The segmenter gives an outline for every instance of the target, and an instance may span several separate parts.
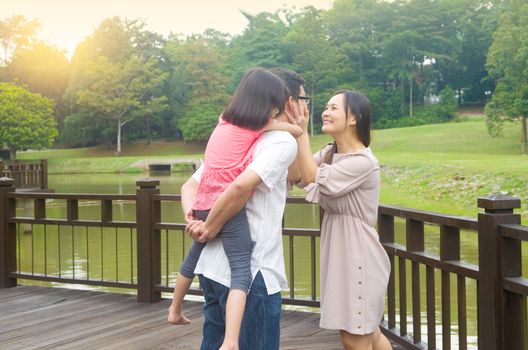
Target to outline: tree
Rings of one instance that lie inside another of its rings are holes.
[[[65,140],[76,141],[69,133],[78,134],[81,127],[82,144],[91,144],[101,142],[101,136],[104,136],[105,141],[116,140],[117,149],[116,154],[121,155],[123,126],[135,119],[146,118],[147,129],[138,123],[133,123],[135,137],[145,135],[151,120],[155,120],[157,116],[167,109],[167,100],[162,90],[167,76],[162,67],[161,49],[162,41],[159,35],[145,31],[143,21],[122,21],[117,17],[103,21],[93,34],[79,44],[72,59],[72,72],[69,86],[66,92],[66,99],[71,107],[65,123]]]
[[[404,94],[405,82],[408,82],[408,94],[409,116],[413,117],[413,108],[416,97],[419,103],[423,103],[423,93],[429,82],[425,81],[424,67],[431,65],[443,60],[449,60],[453,44],[450,38],[450,25],[453,21],[453,17],[450,12],[443,8],[441,1],[422,0],[399,1],[392,5],[393,21],[381,36],[382,59],[390,76],[399,81],[402,98]]]
[[[492,79],[489,78],[485,65],[493,33],[496,29],[502,10],[502,6],[499,1],[479,0],[444,0],[442,13],[450,19],[445,21],[448,28],[449,41],[453,44],[449,59],[439,60],[434,64],[440,72],[442,80],[436,83],[438,90],[447,85],[454,88],[458,93],[458,103],[469,102],[480,102],[486,100],[486,91],[493,91],[495,87]]]
[[[25,87],[32,92],[37,93],[54,100],[55,104],[55,115],[58,125],[59,130],[61,130],[62,121],[66,113],[63,98],[64,93],[68,85],[70,70],[70,65],[64,52],[43,42],[37,42],[28,46],[17,48],[11,60],[5,68],[3,76],[4,80],[16,83],[17,85]]]
[[[496,81],[496,89],[491,100],[486,106],[486,112],[488,120],[488,130],[493,134],[499,133],[502,123],[506,120],[521,120],[521,153],[527,153],[527,128],[528,106],[528,35],[528,4],[522,0],[511,0],[509,4],[510,8],[501,15],[498,28],[493,36],[493,41],[488,54],[487,65],[490,74]]]
[[[42,42],[38,42],[27,47],[19,48],[15,51],[12,59],[5,69],[4,79],[20,84],[26,85],[30,91],[41,94],[56,101],[61,99],[67,86],[69,78],[69,62],[64,52],[57,49]]]
[[[284,54],[283,37],[288,33],[288,28],[280,16],[280,12],[272,13],[262,12],[255,16],[245,14],[249,21],[248,27],[244,30],[243,34],[233,40],[233,46],[241,49],[245,56],[247,62],[252,66],[273,67],[282,66],[285,62]],[[243,71],[247,70],[249,67],[243,67]]]
[[[34,41],[36,36],[36,33],[40,26],[39,22],[36,19],[29,21],[24,17],[19,15],[17,15],[0,22],[0,46],[2,49],[0,60],[0,66],[4,66],[9,62],[14,51],[18,48],[24,47]]]
[[[320,127],[320,118],[313,118],[314,115],[321,115],[327,100],[327,95],[351,74],[351,68],[344,50],[328,39],[328,32],[324,24],[322,11],[311,7],[305,7],[299,13],[289,14],[291,25],[288,33],[283,39],[286,57],[291,68],[303,76],[305,80],[305,88],[306,94],[312,96],[312,105],[310,109],[310,133],[314,134],[314,124]]]
[[[10,150],[11,159],[16,159],[16,151],[21,149],[34,148],[38,149],[50,146],[58,133],[55,127],[55,122],[53,114],[53,102],[49,99],[37,94],[28,91],[11,83],[0,83],[0,146],[7,146]]]
[[[143,59],[144,62],[152,59],[156,61],[156,68],[161,71],[167,70],[163,64],[165,60],[162,49],[165,44],[164,38],[158,34],[145,29],[146,24],[138,19],[137,21],[131,21],[132,25],[128,25],[131,36],[131,41],[134,48],[134,53]],[[149,90],[144,92],[141,103],[145,108],[140,109],[140,114],[137,119],[145,121],[145,128],[136,128],[139,134],[146,134],[147,144],[152,143],[153,126],[160,130],[159,121],[161,118],[161,112],[167,110],[167,105],[151,104],[153,97],[164,95],[165,91],[162,91],[165,86],[157,85],[155,90]],[[163,106],[163,109],[157,107]]]
[[[201,36],[192,36],[181,42],[176,37],[169,41],[165,49],[166,54],[172,66],[170,80],[171,87],[170,96],[174,113],[174,122],[181,131],[184,140],[190,140],[203,141],[207,140],[215,126],[222,110],[229,97],[227,90],[230,82],[224,67],[226,58],[210,41]]]
[[[87,87],[76,92],[76,101],[79,105],[95,109],[101,117],[114,121],[117,133],[116,142],[117,146],[116,155],[120,156],[122,150],[121,143],[123,126],[143,113],[151,113],[160,111],[166,108],[166,100],[165,96],[157,97],[152,96],[147,101],[144,97],[147,93],[162,84],[167,75],[156,68],[156,60],[152,58],[143,63],[142,58],[132,57],[125,62],[114,64],[108,61],[104,56],[87,66],[85,72],[86,80],[92,82]]]

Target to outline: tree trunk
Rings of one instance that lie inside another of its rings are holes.
[[[10,160],[16,160],[16,151],[17,151],[16,147],[12,146],[9,147],[10,153]]]
[[[117,149],[116,156],[121,156],[121,128],[122,130],[121,118],[119,118],[117,122],[117,128],[118,126],[117,135]]]
[[[312,79],[312,85],[311,94],[312,98],[311,105],[308,107],[311,107],[309,111],[310,115],[309,114],[310,130],[310,135],[313,136],[314,136],[313,114],[314,99],[315,95],[314,82],[315,79]]]
[[[522,154],[526,154],[527,152],[527,116],[525,115],[523,116],[522,117],[522,130],[521,134],[522,134],[521,148],[521,152]]]
[[[413,79],[411,76],[410,81],[410,89],[409,100],[410,116],[412,119],[413,115]]]
[[[402,117],[404,114],[405,98],[404,89],[404,78],[400,79],[400,85],[402,98],[400,110],[401,114]]]
[[[364,80],[364,67],[362,54],[360,52],[359,57],[359,67],[360,79],[363,80]]]
[[[146,120],[146,125],[147,131],[146,129],[147,135],[147,143],[149,146],[152,142],[152,138],[151,123],[152,117],[151,113],[147,113]]]

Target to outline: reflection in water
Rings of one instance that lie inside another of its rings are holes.
[[[189,178],[190,174],[180,173],[168,173],[152,175],[144,174],[94,174],[88,175],[84,174],[50,175],[48,181],[48,187],[59,193],[90,193],[113,194],[134,194],[136,191],[136,181],[148,178],[154,178],[160,180],[160,189],[163,194],[171,194],[180,193],[181,185]]]

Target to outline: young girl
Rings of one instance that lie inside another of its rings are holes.
[[[235,178],[249,165],[256,142],[262,133],[269,130],[279,130],[288,131],[295,136],[300,136],[303,132],[299,126],[277,121],[273,118],[283,113],[285,104],[290,94],[283,81],[272,73],[264,69],[258,68],[247,71],[223,113],[207,144],[204,160],[204,169],[195,201],[192,207],[194,213],[186,213],[186,221],[196,218],[205,221],[210,210],[216,200]],[[238,349],[238,339],[248,290],[252,280],[250,265],[252,244],[246,213],[244,208],[225,224],[218,236],[222,241],[231,268],[231,284],[226,307],[226,331],[223,345],[220,349]],[[175,286],[172,304],[169,310],[168,321],[173,324],[186,324],[190,322],[183,314],[181,309],[182,301],[192,282],[195,268],[201,252],[205,244],[193,242],[188,254],[180,269],[180,273]]]

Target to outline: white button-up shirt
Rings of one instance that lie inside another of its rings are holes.
[[[251,260],[251,268],[253,279],[260,270],[264,279],[269,294],[273,294],[288,288],[283,256],[282,221],[287,191],[287,176],[288,168],[296,157],[297,145],[292,135],[283,131],[270,131],[264,133],[255,148],[253,159],[248,167],[257,173],[262,181],[246,204],[247,215],[252,239],[255,243]],[[203,250],[195,270],[195,274],[202,274],[206,277],[228,287],[230,286],[231,273],[221,240],[216,239],[208,243]],[[199,182],[203,166],[193,174],[193,178]]]

